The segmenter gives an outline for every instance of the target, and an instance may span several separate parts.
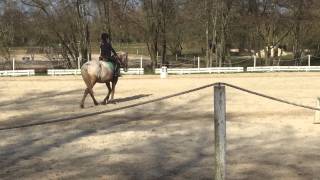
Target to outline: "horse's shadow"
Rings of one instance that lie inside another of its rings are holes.
[[[136,95],[128,97],[115,99],[111,101],[109,101],[110,104],[121,103],[135,100],[147,97],[153,95],[151,94],[138,94],[140,95]]]

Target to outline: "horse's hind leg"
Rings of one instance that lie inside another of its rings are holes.
[[[80,105],[81,108],[84,108],[84,105],[85,99],[89,92],[87,87],[84,92],[83,98],[82,99]]]
[[[98,103],[94,96],[93,90],[92,90],[94,85],[96,84],[94,82],[91,87],[90,89],[88,86],[88,90],[91,97],[93,101],[96,106],[100,104]]]
[[[108,101],[112,90],[109,82],[107,82],[106,85],[108,89],[108,93],[106,97],[105,98],[102,103],[103,105],[107,104],[107,100]]]

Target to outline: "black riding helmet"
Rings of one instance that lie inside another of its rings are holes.
[[[109,34],[105,33],[102,33],[101,35],[101,39],[103,42],[107,42],[108,39],[109,41]]]

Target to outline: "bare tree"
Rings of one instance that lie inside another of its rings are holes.
[[[88,1],[84,0],[68,1],[60,1],[53,3],[53,0],[21,0],[24,4],[38,9],[45,15],[44,17],[47,23],[47,25],[56,36],[62,46],[63,51],[62,52],[63,57],[67,60],[69,67],[76,66],[77,59],[81,52],[82,58],[82,62],[86,61],[88,57],[90,46],[89,26],[87,5]],[[80,53],[79,50],[79,44],[80,46]]]

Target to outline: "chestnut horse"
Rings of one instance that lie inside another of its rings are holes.
[[[115,65],[114,65],[110,62],[101,61],[97,60],[91,60],[93,61],[86,62],[81,68],[81,74],[84,81],[87,87],[84,92],[84,94],[80,104],[80,108],[84,108],[84,102],[86,98],[86,97],[89,93],[95,105],[99,104],[95,98],[93,92],[93,88],[96,83],[105,83],[108,89],[108,93],[104,100],[103,100],[102,104],[106,105],[109,101],[110,93],[111,97],[110,102],[114,99],[115,88],[118,81],[118,77],[115,77],[114,74],[116,72]],[[119,52],[118,57],[114,57],[120,62],[121,69],[122,67],[126,73],[128,66],[128,53],[124,52]]]

